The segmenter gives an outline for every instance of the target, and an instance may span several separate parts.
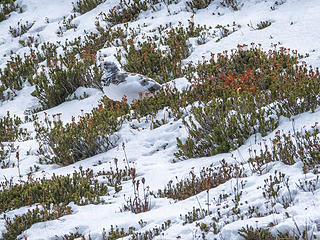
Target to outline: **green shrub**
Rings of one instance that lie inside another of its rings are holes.
[[[70,15],[67,19],[65,16],[63,17],[62,26],[60,24],[59,28],[60,29],[56,32],[58,36],[62,37],[64,32],[68,31],[69,30],[74,29],[74,32],[77,28],[77,24],[72,23],[72,21],[75,17],[76,19],[76,14],[74,14]]]
[[[59,205],[59,204],[66,205],[72,202],[79,205],[81,205],[101,203],[100,196],[107,194],[107,187],[102,183],[98,183],[98,181],[94,179],[92,170],[85,170],[80,169],[80,173],[75,171],[72,175],[60,176],[53,175],[51,179],[31,179],[22,184],[13,184],[10,182],[6,182],[1,185],[0,200],[0,212],[16,209],[28,205],[30,206],[37,203],[45,204],[49,206],[50,204]]]
[[[133,234],[136,229],[133,227],[129,227],[128,230],[123,229],[125,228],[120,228],[117,226],[114,227],[112,224],[110,230],[108,234],[108,236],[104,231],[102,239],[105,240],[112,239],[116,239],[123,238],[132,234]]]
[[[256,154],[250,158],[249,157],[249,162],[255,172],[262,173],[264,165],[270,162],[277,161],[283,162],[284,164],[291,165],[297,162],[302,161],[305,167],[304,170],[317,168],[320,164],[320,150],[319,152],[320,139],[319,135],[320,131],[316,126],[318,125],[315,124],[312,131],[299,132],[284,134],[280,135],[280,131],[278,131],[274,139],[272,139],[272,144],[271,148],[266,145],[261,148],[259,156],[255,150],[254,154]]]
[[[193,0],[186,2],[187,6],[191,11],[195,13],[197,11],[195,10],[203,9],[207,8],[214,0]],[[221,3],[220,4],[225,7],[230,7],[234,10],[236,11],[239,10],[239,2],[238,4],[237,0],[223,0],[219,2]]]
[[[9,31],[12,36],[12,37],[17,38],[15,37],[19,37],[21,36],[29,31],[29,29],[31,29],[34,24],[34,21],[33,23],[29,23],[27,20],[24,24],[20,21],[19,20],[17,27],[13,27],[9,26]]]
[[[32,80],[34,73],[35,73],[38,66],[37,65],[37,61],[36,61],[30,56],[25,55],[23,60],[19,55],[14,57],[10,56],[11,60],[7,62],[6,67],[2,70],[1,68],[0,71],[0,79],[2,84],[5,89],[11,89],[12,91],[17,90],[21,90],[23,86],[23,84],[27,81],[32,84]],[[5,97],[4,95],[3,98]]]
[[[19,5],[15,3],[17,1],[15,0],[2,0],[0,4],[0,22],[6,20],[8,15],[12,12],[16,11],[18,8],[20,11],[20,13],[22,13],[22,9]]]
[[[2,234],[2,239],[11,240],[16,240],[19,235],[24,231],[30,228],[35,223],[47,221],[57,219],[65,215],[71,214],[71,208],[63,205],[61,206],[55,204],[52,208],[45,206],[41,210],[38,206],[34,209],[30,210],[26,213],[21,215],[16,215],[11,219],[5,217],[6,225],[6,232]]]
[[[147,240],[151,240],[155,238],[157,236],[163,235],[162,231],[163,232],[170,228],[171,226],[171,220],[167,220],[158,227],[155,227],[151,229],[144,232],[133,233],[132,236],[129,237],[130,240],[138,240],[142,239]]]
[[[188,40],[190,38],[200,37],[202,32],[207,32],[209,29],[205,26],[195,25],[193,21],[189,21],[189,25],[187,27],[183,27],[181,23],[178,27],[171,27],[167,29],[164,36],[156,37],[153,38],[149,37],[144,41],[135,43],[135,38],[133,35],[127,42],[129,43],[122,42],[123,51],[118,51],[116,57],[120,64],[122,64],[122,58],[125,59],[124,69],[128,71],[142,74],[152,78],[161,83],[167,82],[173,79],[181,77],[184,75],[182,64],[182,60],[188,57],[191,53],[191,45]],[[161,49],[160,46],[166,46],[165,50]]]
[[[183,121],[187,128],[189,136],[184,144],[178,137],[178,142],[179,152],[174,155],[182,160],[183,159],[195,157],[210,156],[236,149],[242,145],[250,136],[256,133],[260,133],[264,136],[269,132],[275,129],[278,125],[279,116],[275,118],[273,115],[277,114],[276,109],[258,105],[259,99],[253,97],[248,94],[242,93],[241,95],[229,96],[226,100],[222,99],[214,99],[203,107],[201,106],[192,108],[193,120],[191,116],[188,121]]]
[[[235,11],[239,10],[239,5],[238,0],[223,0],[219,2],[221,3],[220,4],[225,7],[230,7]]]
[[[11,149],[9,145],[9,149],[6,145],[5,147],[1,142],[0,145],[0,165],[1,163],[0,167],[1,169],[8,168],[10,165],[11,164],[7,161],[6,161],[9,157],[11,153]]]
[[[259,21],[261,22],[257,24],[256,27],[253,27],[251,22],[247,25],[250,27],[254,30],[261,30],[268,27],[272,24],[270,20],[269,22],[268,20],[266,21]]]
[[[190,120],[184,122],[187,128],[189,136],[184,144],[178,138],[178,145],[180,149],[176,156],[182,159],[194,157],[208,156],[238,148],[251,134],[260,133],[264,136],[277,127],[279,116],[289,117],[307,111],[314,110],[319,104],[318,96],[320,93],[319,72],[308,69],[305,64],[297,65],[299,56],[294,50],[292,56],[288,50],[282,48],[278,51],[271,51],[266,53],[255,47],[245,51],[241,45],[237,51],[232,51],[230,56],[226,56],[227,52],[218,55],[216,60],[213,55],[209,62],[200,63],[195,67],[189,64],[187,73],[194,72],[198,75],[195,80],[193,74],[188,75],[189,79],[193,79],[195,83],[187,99],[193,97],[199,101],[199,107],[192,107]]]
[[[122,0],[124,1],[120,1],[120,4],[109,10],[108,14],[106,17],[106,21],[107,21],[114,25],[122,23],[130,22],[137,19],[139,15],[142,11],[144,11],[148,10],[149,4],[156,4],[160,1],[156,0],[142,0],[144,1],[136,0]]]
[[[73,11],[78,13],[83,14],[90,11],[95,8],[100,4],[106,1],[107,0],[78,0],[77,2],[73,3]]]
[[[94,87],[101,88],[101,78],[103,74],[102,69],[97,66],[95,56],[88,51],[83,51],[80,61],[79,59],[71,53],[66,53],[65,57],[60,55],[59,59],[53,59],[53,65],[47,66],[49,67],[40,72],[33,80],[35,86],[35,90],[32,94],[32,96],[37,97],[40,103],[44,109],[51,108],[64,102],[68,96],[72,94],[79,86]],[[59,66],[58,62],[62,63]]]
[[[13,142],[17,140],[21,140],[23,141],[27,139],[28,139],[29,134],[28,134],[26,129],[19,128],[19,127],[22,123],[22,121],[19,117],[15,116],[11,117],[9,111],[8,111],[6,116],[0,118],[0,143],[5,142]]]
[[[255,239],[264,240],[288,240],[309,239],[313,239],[313,235],[308,237],[308,232],[304,230],[301,234],[300,230],[296,234],[295,232],[291,233],[289,232],[285,233],[277,232],[276,234],[272,234],[270,230],[270,228],[255,228],[251,226],[249,228],[248,224],[247,226],[242,228],[238,230],[238,234],[246,240],[257,240]]]
[[[64,124],[59,119],[59,115],[53,116],[58,118],[52,122],[46,116],[45,123],[40,123],[35,120],[36,138],[40,144],[40,152],[46,156],[45,160],[49,163],[55,163],[61,165],[68,165],[83,159],[90,157],[114,147],[117,142],[118,138],[114,133],[120,129],[124,117],[120,117],[127,111],[128,106],[124,103],[116,103],[110,100],[105,99],[104,105],[100,105],[99,109],[93,110],[91,114],[87,114],[81,117],[79,122],[75,123],[75,119],[70,123]]]
[[[163,190],[158,189],[157,197],[166,197],[175,199],[180,200],[186,199],[197,194],[201,192],[218,186],[233,178],[240,178],[245,176],[242,168],[235,164],[228,164],[225,160],[221,160],[220,166],[211,166],[208,168],[204,168],[200,171],[200,175],[198,176],[191,171],[190,173],[190,177],[179,181],[174,185],[172,179]]]
[[[192,1],[187,1],[186,3],[189,9],[190,7],[191,11],[195,13],[197,11],[195,10],[203,9],[207,8],[211,3],[212,2],[214,1],[212,0],[190,0]]]

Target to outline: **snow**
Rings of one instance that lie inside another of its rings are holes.
[[[286,118],[281,119],[279,127],[263,139],[260,135],[250,137],[246,143],[233,152],[207,157],[174,162],[174,153],[177,152],[176,138],[186,139],[187,132],[181,120],[168,119],[168,123],[155,129],[150,129],[151,121],[146,116],[139,122],[135,121],[125,123],[118,133],[120,137],[119,146],[106,152],[65,167],[54,165],[39,164],[37,150],[39,146],[35,140],[14,143],[20,150],[20,162],[21,174],[25,179],[30,170],[30,166],[38,165],[40,170],[32,174],[36,177],[49,177],[53,174],[64,175],[71,173],[80,167],[93,169],[95,173],[103,169],[108,170],[114,158],[119,158],[119,167],[124,168],[126,163],[121,160],[125,158],[121,144],[125,142],[125,151],[131,166],[136,167],[139,180],[144,177],[151,191],[162,189],[171,180],[187,178],[190,171],[197,173],[204,167],[218,164],[223,158],[229,163],[245,162],[250,157],[249,150],[260,149],[259,143],[264,142],[269,143],[279,129],[286,133],[293,130],[292,122]],[[289,0],[271,10],[276,2],[272,0],[241,0],[242,7],[237,11],[222,7],[216,0],[207,9],[199,10],[193,17],[196,24],[211,26],[233,24],[240,25],[239,30],[218,41],[211,39],[206,44],[194,46],[194,52],[183,62],[196,62],[204,57],[209,58],[211,52],[216,53],[236,48],[237,44],[260,43],[264,50],[273,49],[273,44],[298,50],[303,55],[310,54],[302,60],[315,67],[320,67],[320,49],[319,38],[320,6],[318,0]],[[159,239],[199,239],[201,234],[195,223],[183,224],[180,214],[184,216],[195,207],[199,207],[198,200],[202,207],[206,207],[207,193],[203,192],[185,200],[176,202],[171,199],[151,198],[151,211],[138,214],[121,211],[125,202],[124,196],[133,196],[132,184],[130,180],[122,184],[123,189],[119,193],[109,190],[110,195],[105,196],[106,204],[80,206],[70,203],[73,213],[52,221],[37,223],[21,234],[29,240],[52,239],[60,239],[65,234],[77,231],[94,239],[100,239],[104,228],[108,233],[111,225],[127,228],[133,226],[144,231],[160,225],[167,220],[172,220],[172,226]],[[232,196],[221,203],[227,224],[220,226],[222,239],[242,239],[236,232],[246,225],[265,228],[274,222],[277,231],[285,231],[294,228],[296,224],[301,230],[307,225],[311,227],[315,235],[320,239],[320,192],[319,187],[314,193],[301,191],[296,185],[299,180],[316,178],[316,173],[303,174],[301,163],[290,166],[279,163],[270,163],[263,175],[253,175],[240,179],[246,182],[242,192],[240,209],[246,209],[250,205],[259,207],[259,212],[267,211],[268,204],[263,196],[261,187],[266,179],[276,170],[284,173],[289,177],[291,189],[295,194],[294,204],[285,209],[275,205],[276,212],[266,216],[232,220],[228,215],[233,205]],[[60,37],[56,34],[64,16],[69,17],[72,13],[72,0],[18,0],[24,11],[22,14],[14,13],[6,20],[0,23],[0,66],[4,67],[12,50],[16,54],[22,54],[27,50],[18,43],[19,39],[25,39],[29,34],[38,35],[41,42],[48,41],[52,42],[70,40],[87,32],[95,31],[95,21],[98,14],[102,11],[106,13],[120,1],[116,0],[106,1],[91,11],[83,15],[79,15],[72,21],[79,26],[76,30],[69,30]],[[147,34],[149,30],[171,22],[177,25],[179,21],[186,24],[193,14],[185,11],[185,0],[168,6],[172,14],[168,14],[166,6],[156,12],[149,11],[142,13],[137,21],[128,24],[130,26],[147,25],[141,30]],[[73,116],[81,116],[96,107],[104,94],[98,89],[79,88],[74,95],[80,96],[84,93],[88,94],[88,98],[71,100],[45,111],[50,116],[57,113],[62,113],[61,118],[64,122],[70,122]],[[25,86],[13,100],[0,102],[0,116],[4,116],[8,111],[22,118],[26,109],[31,109],[39,105],[37,99],[30,95],[35,87]],[[221,206],[213,201],[213,197],[218,198],[221,193],[231,193],[238,180],[232,179],[209,191],[210,199],[210,210],[214,213],[198,222],[209,222]],[[307,112],[294,117],[295,129],[310,129],[320,118],[320,107],[313,113]],[[16,26],[19,19],[35,23],[28,33],[19,38],[12,38],[8,31],[10,26]],[[18,168],[0,169],[0,181],[12,178],[18,182]],[[111,98],[117,98],[131,86],[127,85],[123,88],[104,88],[105,94]],[[185,78],[180,78],[169,83],[170,87],[174,85],[180,90],[186,89],[189,84]],[[272,25],[262,30],[254,30],[246,25],[250,23],[254,26],[261,21],[271,20]],[[101,50],[99,54],[109,60],[113,60],[116,49],[112,47]],[[5,213],[9,217],[26,212],[31,207],[24,207]],[[0,213],[0,234],[5,231],[5,221]],[[34,135],[32,123],[22,124]],[[140,219],[148,223],[142,229],[138,223]],[[38,112],[38,117],[42,121],[45,116],[44,112]],[[208,239],[213,239],[213,233],[209,233]],[[16,162],[15,158],[11,155],[11,162]],[[159,112],[158,117],[163,116],[164,112]],[[133,129],[130,124],[134,124],[138,127]],[[133,96],[140,89],[134,89]],[[291,218],[285,217],[285,211]]]

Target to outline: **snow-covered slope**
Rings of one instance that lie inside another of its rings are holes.
[[[70,202],[72,213],[54,220],[36,223],[22,233],[19,237],[30,240],[51,239],[63,239],[64,235],[77,232],[87,239],[102,239],[104,229],[107,234],[112,225],[127,229],[133,227],[142,232],[161,226],[167,220],[171,221],[171,226],[155,239],[200,239],[204,236],[208,239],[244,239],[237,233],[240,228],[248,226],[265,228],[272,227],[273,233],[291,231],[298,234],[306,229],[309,235],[302,239],[320,239],[320,180],[315,182],[315,189],[311,192],[305,192],[296,186],[300,181],[317,179],[319,172],[304,173],[301,162],[288,166],[280,162],[268,163],[263,174],[249,174],[250,170],[247,161],[254,149],[260,151],[261,143],[272,144],[269,140],[274,138],[277,131],[292,132],[293,128],[308,130],[320,119],[320,107],[313,112],[307,112],[293,117],[294,125],[290,119],[282,117],[278,128],[263,138],[260,134],[251,137],[235,151],[202,158],[193,158],[177,162],[174,153],[178,152],[176,137],[184,140],[189,136],[181,118],[176,120],[167,116],[167,123],[153,130],[150,116],[125,122],[117,133],[119,139],[117,147],[67,166],[39,163],[38,144],[35,139],[14,143],[15,148],[19,147],[19,164],[13,152],[9,161],[14,164],[7,168],[0,169],[0,182],[11,179],[15,182],[26,179],[35,165],[40,168],[32,172],[33,177],[37,178],[71,174],[80,167],[93,169],[94,173],[115,168],[114,159],[119,159],[119,168],[124,169],[128,163],[137,170],[137,179],[145,178],[145,184],[155,193],[172,180],[174,184],[178,181],[191,176],[191,171],[198,175],[203,167],[218,166],[223,159],[230,164],[243,164],[247,176],[242,178],[234,178],[216,187],[180,201],[167,198],[157,198],[150,196],[150,210],[139,214],[122,210],[129,196],[135,195],[131,180],[122,182],[122,191],[116,192],[113,187],[109,187],[107,195],[102,197],[106,203],[79,206]],[[275,45],[296,50],[305,57],[301,60],[315,68],[320,66],[320,33],[319,29],[320,15],[320,6],[318,0],[288,0],[284,1],[264,0],[238,0],[240,6],[238,11],[222,6],[219,1],[213,1],[207,8],[199,10],[195,13],[186,10],[186,0],[181,0],[155,11],[148,10],[140,14],[138,20],[128,23],[129,27],[137,28],[142,25],[140,36],[170,22],[176,27],[181,21],[185,26],[192,17],[195,23],[212,27],[232,25],[236,26],[236,31],[218,41],[213,37],[203,45],[193,44],[193,52],[183,63],[201,61],[205,58],[209,58],[212,52],[216,53],[236,48],[238,44],[260,44],[264,50],[274,49]],[[85,14],[76,16],[72,23],[76,24],[78,28],[68,30],[59,36],[58,32],[64,17],[71,17],[73,6],[71,0],[17,0],[18,4],[24,9],[22,13],[13,12],[7,20],[0,22],[0,65],[3,69],[13,53],[23,56],[28,50],[19,43],[31,35],[41,43],[71,40],[88,32],[96,32],[96,19],[101,11],[106,13],[121,1],[115,0],[107,0]],[[83,116],[97,106],[102,96],[112,90],[108,89],[105,93],[95,88],[78,88],[76,95],[88,94],[87,98],[67,101],[55,107],[36,113],[40,121],[59,112],[64,123],[71,122],[73,117]],[[289,179],[290,190],[282,189],[284,198],[294,194],[294,203],[285,209],[280,203],[273,206],[262,196],[265,189],[265,179],[277,175],[275,171],[284,173]],[[26,110],[39,106],[38,100],[30,94],[35,87],[26,84],[13,99],[0,102],[0,116],[5,116],[8,111],[24,119]],[[31,29],[21,37],[13,38],[9,32],[9,26],[16,26],[19,20],[35,23]],[[194,208],[209,209],[212,213],[200,220],[185,224],[184,216]],[[6,230],[6,221],[4,216],[9,217],[25,213],[35,205],[0,213],[0,237]],[[117,47],[104,47],[97,54],[97,61],[105,60],[116,61]],[[248,212],[248,206],[255,206],[260,215],[251,217],[233,213],[237,194],[241,196],[240,211]],[[218,234],[211,229],[207,232],[200,230],[202,223],[212,224],[219,211],[222,215],[222,220],[217,224]],[[20,126],[27,128],[32,137],[36,136],[32,122],[26,122]],[[262,21],[270,21],[271,25],[261,30],[253,29]],[[180,90],[187,85],[185,78],[178,78],[175,83]],[[167,112],[162,109],[157,116],[160,121]],[[229,193],[229,197],[220,197]],[[273,211],[270,215],[270,207]]]

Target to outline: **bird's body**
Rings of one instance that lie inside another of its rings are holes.
[[[106,61],[101,64],[102,68],[106,71],[102,78],[102,84],[105,92],[108,97],[114,100],[121,100],[125,96],[130,103],[135,99],[139,99],[142,96],[147,92],[152,93],[160,89],[161,85],[152,79],[147,77],[140,74],[124,72],[120,72],[119,68],[115,64],[111,62]]]

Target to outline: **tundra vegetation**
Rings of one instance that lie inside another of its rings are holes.
[[[40,106],[32,112],[44,111],[65,102],[78,87],[92,87],[102,90],[101,79],[103,73],[97,61],[97,52],[103,47],[117,47],[117,52],[113,55],[124,70],[147,75],[165,86],[156,93],[128,104],[125,98],[118,102],[104,96],[92,111],[66,124],[60,118],[60,112],[50,117],[46,112],[43,121],[36,117],[22,119],[9,113],[0,119],[0,159],[1,169],[17,167],[11,160],[13,154],[19,164],[19,149],[14,146],[15,141],[36,140],[39,146],[37,154],[40,164],[54,164],[66,166],[107,151],[117,146],[122,147],[125,154],[125,145],[119,142],[119,131],[123,125],[143,118],[150,119],[150,130],[167,124],[167,118],[154,120],[160,110],[165,110],[170,118],[181,121],[187,131],[187,137],[183,139],[178,138],[174,162],[183,161],[194,158],[208,157],[237,150],[252,136],[266,136],[279,126],[281,118],[293,119],[298,114],[315,111],[320,105],[320,72],[301,61],[304,56],[291,49],[276,46],[267,52],[259,44],[237,45],[233,50],[220,53],[211,53],[211,57],[195,62],[184,62],[193,52],[194,48],[211,40],[219,41],[240,29],[236,22],[223,26],[218,24],[215,28],[195,24],[192,18],[186,24],[166,24],[150,31],[149,35],[142,34],[143,25],[134,29],[129,26],[129,22],[137,20],[141,12],[154,12],[179,1],[157,0],[131,1],[124,0],[108,12],[100,15],[96,23],[96,32],[87,33],[82,37],[62,42],[50,42],[40,43],[31,35],[19,43],[29,50],[23,56],[12,55],[4,68],[0,70],[0,101],[12,100],[25,85],[35,86],[31,95],[38,99]],[[319,129],[316,122],[311,130],[285,133],[277,131],[270,144],[260,145],[260,150],[248,150],[250,158],[238,164],[232,164],[222,159],[219,164],[201,169],[199,173],[192,171],[185,178],[170,180],[161,190],[151,192],[145,178],[138,179],[137,169],[126,160],[127,166],[123,169],[118,168],[118,159],[114,159],[114,166],[108,170],[95,172],[91,169],[80,169],[72,174],[64,176],[53,175],[47,178],[33,178],[31,173],[27,180],[21,180],[17,183],[9,179],[0,184],[0,213],[4,214],[26,206],[30,207],[26,212],[10,218],[4,215],[6,229],[1,239],[15,239],[35,223],[57,219],[72,213],[72,205],[107,204],[104,200],[109,188],[118,193],[122,191],[122,182],[131,181],[133,197],[126,198],[121,210],[138,214],[152,209],[151,198],[168,198],[178,202],[204,193],[215,202],[216,206],[196,207],[180,217],[184,225],[194,223],[204,240],[209,233],[219,236],[224,225],[240,220],[279,214],[278,208],[287,209],[294,204],[298,191],[313,194],[320,189],[319,170],[320,145]],[[301,164],[302,172],[318,175],[311,180],[299,181],[294,189],[290,178],[285,173],[276,171],[264,179],[264,184],[260,186],[261,196],[266,201],[267,209],[262,211],[256,204],[242,200],[247,179],[251,176],[263,176],[268,170],[267,165],[274,162],[290,165]],[[246,239],[314,239],[309,227],[289,229],[285,232],[273,231],[274,223],[266,229],[248,225],[238,230],[238,235]],[[141,228],[110,226],[110,231],[101,230],[103,239],[116,239],[128,236],[132,239],[151,239],[162,234],[173,225],[170,219],[160,226],[141,232],[145,222],[141,220]],[[104,2],[104,0],[79,0],[73,4],[74,14],[85,14]],[[5,20],[11,12],[20,10],[15,1],[5,1],[1,4],[0,21]],[[186,9],[194,13],[209,6],[214,1],[202,0],[191,0],[186,2]],[[34,23],[20,23],[15,27],[10,27],[11,37],[20,37],[31,29]],[[185,77],[192,85],[182,91],[165,84],[180,77]],[[209,191],[229,182],[235,181],[231,192],[210,196]],[[235,0],[222,0],[219,4],[236,12],[243,6]],[[86,238],[81,232],[64,234],[63,239]],[[261,21],[254,30],[260,30],[270,26],[271,21]],[[22,125],[32,121],[35,131],[32,135]],[[70,25],[74,17],[68,22],[65,18],[65,24]],[[284,217],[291,218],[288,212]],[[98,181],[103,176],[104,182]]]

